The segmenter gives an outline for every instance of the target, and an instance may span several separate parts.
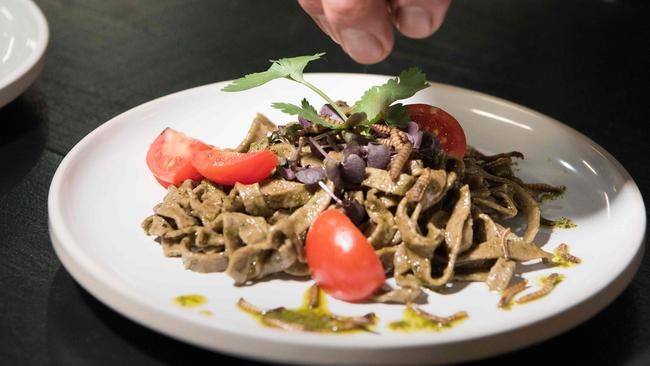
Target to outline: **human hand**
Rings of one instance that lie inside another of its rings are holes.
[[[356,61],[363,64],[370,64],[379,62],[386,58],[392,49],[394,41],[392,27],[393,23],[401,34],[411,38],[426,38],[435,32],[441,25],[451,0],[297,0],[303,9],[311,16],[318,26],[336,42]]]

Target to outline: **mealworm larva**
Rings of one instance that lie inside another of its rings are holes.
[[[501,308],[509,306],[513,297],[519,293],[527,288],[527,280],[523,278],[523,280],[505,289],[502,293],[502,295],[498,303],[498,307],[502,307]]]
[[[242,310],[255,314],[259,315],[264,313],[264,311],[249,303],[243,298],[240,298],[237,304],[237,306],[241,308]]]
[[[556,285],[562,279],[558,273],[553,273],[544,279],[542,288],[532,293],[523,296],[516,300],[516,303],[521,304],[535,300],[545,296],[551,292]]]
[[[406,192],[406,197],[409,202],[417,202],[421,201],[424,195],[425,190],[431,183],[433,179],[432,172],[430,168],[424,168],[421,174],[418,178],[413,186]]]
[[[406,144],[409,144],[410,142],[406,133],[396,128],[392,128],[390,131],[389,138],[393,147],[397,149],[398,148]]]
[[[371,129],[376,133],[383,136],[387,136],[391,134],[392,128],[386,125],[380,124],[371,124]]]
[[[392,146],[390,139],[386,138],[380,138],[376,139],[376,142],[385,146],[389,148],[389,149],[393,147]]]
[[[580,258],[570,254],[568,245],[565,243],[561,243],[556,249],[557,255],[561,257],[563,259],[569,262],[577,264],[581,263],[581,259]]]
[[[523,186],[528,189],[536,191],[555,193],[561,193],[565,192],[566,188],[565,186],[555,186],[543,183],[524,183]]]
[[[389,165],[389,175],[393,181],[397,181],[404,166],[410,157],[413,147],[405,133],[398,129],[394,128],[390,130],[390,142],[396,152],[395,157],[391,161]]]
[[[399,177],[404,166],[410,157],[413,147],[408,138],[407,134],[399,129],[380,124],[374,124],[370,126],[374,132],[381,136],[385,136],[386,137],[377,139],[377,142],[395,150],[396,154],[391,161],[388,168],[389,174],[392,180],[396,181]]]
[[[419,316],[428,320],[436,323],[441,326],[448,326],[454,321],[462,319],[468,317],[468,313],[465,311],[459,311],[447,317],[442,317],[431,314],[423,310],[416,305],[412,303],[408,303],[407,306],[408,308]]]
[[[369,313],[362,316],[343,316],[331,314],[332,319],[345,323],[353,324],[357,327],[371,325],[375,322],[376,316],[374,313]]]

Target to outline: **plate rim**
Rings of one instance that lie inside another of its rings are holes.
[[[252,337],[249,333],[232,331],[226,327],[209,327],[192,316],[180,316],[161,307],[153,307],[147,303],[145,296],[135,296],[127,291],[121,291],[115,282],[100,281],[107,276],[96,275],[93,279],[91,271],[93,261],[81,251],[74,253],[75,261],[69,245],[63,242],[75,242],[71,235],[61,224],[64,220],[53,211],[58,205],[57,199],[61,189],[61,178],[75,157],[92,139],[121,119],[124,115],[140,109],[149,108],[166,99],[182,93],[190,93],[194,90],[228,82],[222,81],[183,90],[151,100],[128,110],[112,118],[95,129],[74,146],[62,161],[53,178],[48,197],[49,229],[55,251],[66,268],[79,283],[94,296],[117,312],[138,323],[174,338],[202,347],[240,356],[296,362],[305,358],[296,359],[272,357],[268,354],[252,355],[248,349],[245,353],[225,347],[218,347],[199,338],[178,334],[173,330],[174,326],[164,326],[159,322],[149,320],[149,317],[164,316],[165,320],[179,323],[188,322],[193,327],[211,332],[218,332],[260,342],[275,342],[264,337]],[[476,96],[512,109],[543,118],[545,123],[551,123],[565,131],[582,139],[591,146],[608,161],[612,163],[616,170],[627,180],[633,184],[631,193],[639,197],[639,213],[642,218],[643,228],[634,244],[638,245],[637,252],[628,262],[625,268],[619,275],[624,282],[619,291],[609,291],[609,296],[604,297],[599,305],[587,312],[582,319],[567,327],[536,337],[520,347],[524,347],[543,340],[572,328],[588,319],[616,298],[627,286],[637,271],[645,248],[644,238],[646,229],[645,207],[637,184],[621,163],[603,148],[587,136],[547,115],[510,101],[478,91],[446,84],[432,82],[431,86],[438,89],[446,89],[467,95]],[[437,339],[434,346],[428,342],[412,342],[394,345],[392,349],[405,349],[411,347],[440,347],[454,343],[464,343],[487,337],[493,337],[499,334],[524,330],[534,327],[540,321],[536,321],[520,326],[503,329],[485,334],[479,337],[465,337],[461,340],[453,339]],[[320,344],[319,347],[327,349],[344,349],[348,351],[376,349],[375,346],[353,344]],[[346,77],[375,77],[387,78],[392,77],[387,75],[350,73],[307,73],[306,76]],[[572,302],[572,307],[580,307],[594,296],[611,289],[614,280],[597,289],[594,293]],[[290,344],[305,347],[314,347],[312,342],[290,342]],[[103,291],[111,291],[111,295],[104,295],[94,286],[104,287]],[[140,314],[144,309],[158,314]],[[143,309],[124,309],[130,305],[126,303]],[[496,352],[489,352],[472,358],[487,356]],[[570,309],[553,315],[560,316]],[[111,298],[117,295],[123,299]],[[516,349],[511,346],[508,350]],[[464,360],[471,359],[465,356]]]
[[[44,14],[38,5],[31,0],[13,2],[26,8],[28,12],[33,18],[37,24],[37,31],[40,37],[38,45],[34,53],[23,62],[15,69],[0,79],[0,93],[10,89],[12,86],[20,84],[23,78],[32,80],[27,82],[23,90],[22,86],[19,86],[15,96],[10,96],[6,102],[8,104],[25,90],[36,78],[40,72],[43,65],[44,56],[49,45],[50,36],[49,25]],[[33,75],[29,75],[31,71],[35,71]],[[0,107],[3,107],[2,103],[0,103]]]

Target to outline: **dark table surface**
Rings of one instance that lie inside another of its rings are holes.
[[[51,37],[44,73],[24,95],[0,110],[0,151],[5,169],[0,173],[0,296],[0,363],[13,365],[176,364],[192,359],[214,363],[240,360],[188,346],[133,323],[100,303],[74,282],[53,253],[47,226],[47,194],[52,176],[65,154],[85,135],[115,115],[157,97],[195,86],[232,78],[267,67],[267,59],[328,51],[328,61],[310,65],[310,71],[394,74],[409,66],[420,66],[432,80],[470,88],[517,102],[567,123],[605,147],[629,170],[646,198],[650,193],[650,175],[647,164],[650,46],[650,3],[643,1],[494,0],[490,1],[454,0],[443,28],[432,38],[422,41],[398,38],[395,50],[385,62],[370,66],[356,65],[327,37],[320,32],[294,1],[137,0],[37,0],[49,21]],[[646,257],[636,278],[617,300],[588,322],[552,340],[509,354],[480,362],[523,362],[527,360],[572,360],[598,364],[650,365],[650,264]]]

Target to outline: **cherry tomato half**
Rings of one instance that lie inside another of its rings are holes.
[[[419,125],[420,129],[428,131],[436,135],[440,142],[442,149],[448,153],[462,159],[466,151],[466,138],[463,129],[457,120],[451,115],[442,109],[426,104],[411,104],[406,106],[410,115],[411,119]]]
[[[166,188],[170,185],[178,185],[187,179],[198,180],[202,178],[201,174],[195,169],[191,163],[192,156],[196,151],[208,150],[213,147],[170,128],[166,128],[154,141],[149,147],[146,158],[146,162],[150,170],[161,185]]]
[[[195,154],[192,159],[193,166],[205,177],[210,180],[219,184],[228,185],[233,185],[238,182],[244,184],[250,184],[258,182],[268,177],[278,163],[276,155],[268,150],[250,153],[241,153],[224,151],[214,148],[209,150],[200,151]]]
[[[355,226],[347,216],[335,209],[329,209],[319,214],[311,226],[306,237],[306,255],[308,264],[315,282],[327,293],[336,298],[346,301],[362,301],[371,295],[383,285],[385,278],[383,267],[373,248],[361,231]]]

